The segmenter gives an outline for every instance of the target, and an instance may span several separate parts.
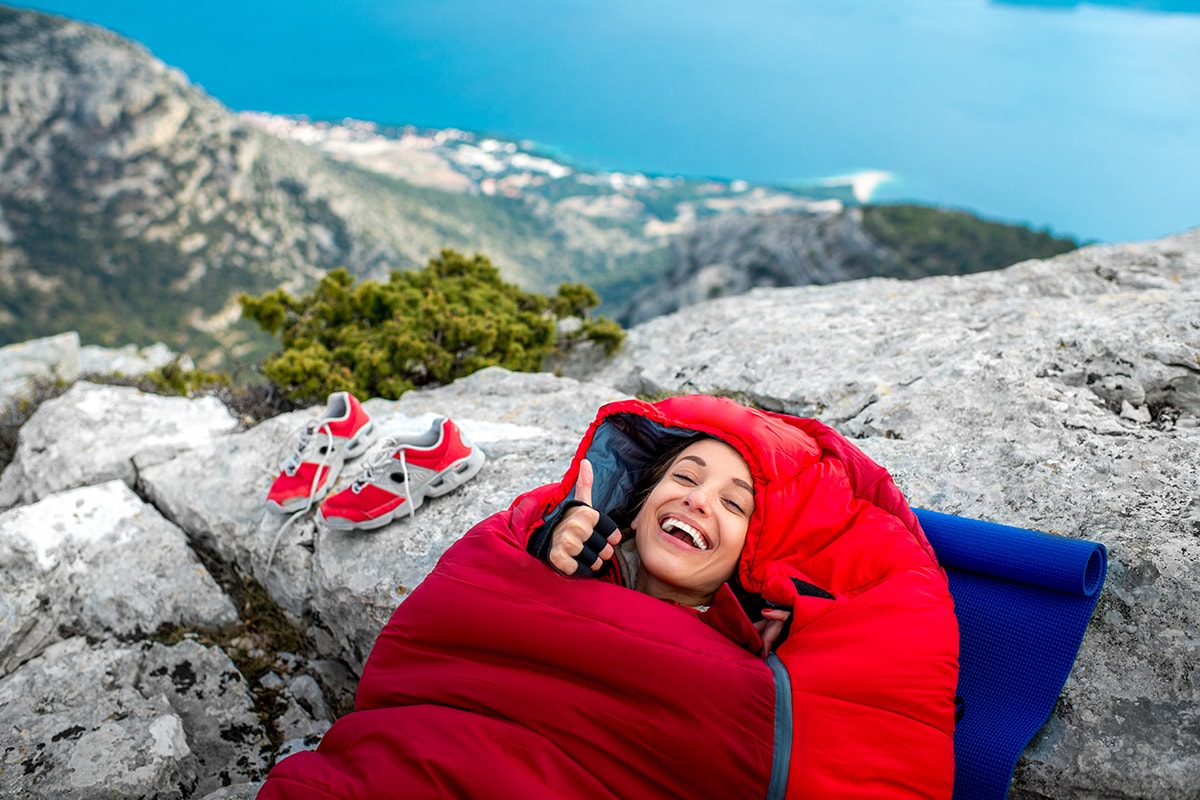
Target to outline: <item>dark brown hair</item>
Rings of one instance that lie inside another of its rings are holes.
[[[623,530],[627,530],[647,498],[682,452],[696,442],[715,437],[702,433],[696,433],[673,442],[652,461],[645,469],[641,470],[635,479],[633,488],[624,506],[610,514],[614,522]]]

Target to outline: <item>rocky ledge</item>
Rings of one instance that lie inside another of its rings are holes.
[[[247,429],[213,399],[164,398],[82,381],[40,408],[21,430],[15,459],[0,480],[0,622],[0,795],[28,797],[250,798],[273,760],[314,744],[352,698],[355,679],[382,624],[455,538],[526,489],[559,478],[598,405],[634,393],[721,392],[780,411],[819,417],[847,434],[894,475],[914,506],[1100,541],[1111,553],[1108,581],[1055,714],[1023,755],[1013,782],[1014,798],[1200,798],[1200,497],[1200,229],[1151,243],[1087,248],[1061,257],[971,276],[768,290],[699,305],[636,327],[619,355],[564,376],[488,369],[448,386],[365,405],[386,432],[422,430],[435,415],[452,415],[490,458],[481,474],[462,488],[375,532],[336,532],[317,526],[309,513],[289,524],[262,504],[265,490],[298,429],[321,409],[294,412]],[[266,636],[267,619],[278,619],[284,636]]]

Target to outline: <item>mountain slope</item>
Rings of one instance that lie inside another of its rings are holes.
[[[660,280],[639,290],[617,316],[621,323],[633,325],[701,301],[748,292],[752,287],[818,285],[878,276],[910,279],[943,274],[965,274],[1002,268],[1027,259],[1050,257],[1075,249],[1076,242],[1020,226],[987,221],[966,213],[909,205],[853,207],[834,213],[777,213],[718,217],[704,221],[672,240],[666,268]]]
[[[237,292],[305,284],[332,267],[345,266],[359,277],[384,277],[389,269],[420,266],[445,247],[488,253],[510,279],[538,289],[579,269],[583,255],[567,250],[527,204],[510,198],[462,195],[414,185],[326,157],[316,149],[271,135],[233,114],[136,45],[101,29],[37,13],[0,8],[0,219],[0,343],[76,328],[87,341],[115,344],[164,338],[174,346],[204,349],[246,340],[246,330],[230,332]]]
[[[384,278],[390,270],[421,266],[445,248],[487,255],[508,280],[530,291],[551,292],[563,281],[588,283],[603,296],[602,313],[615,315],[645,286],[658,298],[712,295],[711,281],[695,293],[687,270],[717,263],[701,251],[719,249],[727,262],[747,266],[747,254],[830,251],[820,283],[891,271],[906,253],[920,253],[924,231],[900,225],[900,243],[854,245],[868,235],[828,236],[827,230],[855,228],[855,182],[790,189],[751,185],[741,181],[588,172],[538,153],[536,146],[454,130],[424,131],[347,120],[334,124],[248,113],[234,114],[134,42],[93,26],[0,5],[0,345],[75,329],[85,343],[117,345],[163,341],[208,367],[255,360],[274,344],[240,316],[236,295],[275,289],[302,290],[331,268],[344,266],[357,278]],[[767,260],[750,261],[749,269],[716,292],[811,281],[777,278]],[[916,259],[914,273],[946,271],[945,266]],[[674,241],[676,257],[665,285],[655,283],[668,268],[668,249]],[[629,320],[671,309],[660,304]],[[1047,255],[1032,249],[1020,258]]]

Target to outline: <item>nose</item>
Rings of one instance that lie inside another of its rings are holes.
[[[703,485],[698,485],[693,487],[684,499],[685,504],[697,512],[707,514],[711,508],[712,499],[709,490]]]

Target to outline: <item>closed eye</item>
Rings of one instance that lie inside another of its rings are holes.
[[[742,505],[736,501],[731,499],[727,499],[724,501],[729,508],[739,514],[744,515],[746,513]]]
[[[673,477],[681,481],[690,485],[696,485],[697,481],[692,476],[685,473],[673,473]]]

